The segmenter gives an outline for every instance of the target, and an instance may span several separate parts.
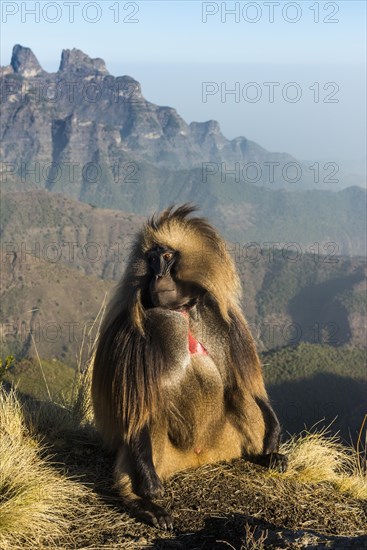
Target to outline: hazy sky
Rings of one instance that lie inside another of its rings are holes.
[[[13,45],[18,43],[31,48],[45,70],[57,71],[62,49],[77,47],[92,57],[102,57],[113,75],[128,74],[141,82],[144,96],[155,103],[174,106],[187,122],[214,119],[219,121],[224,135],[229,138],[243,135],[272,151],[286,151],[301,159],[359,159],[365,155],[365,94],[366,2],[360,1],[318,2],[257,1],[253,2],[147,1],[127,2],[115,0],[94,1],[1,1],[1,50],[2,66],[9,63]]]

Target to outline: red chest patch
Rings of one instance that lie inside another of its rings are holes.
[[[189,352],[192,354],[198,353],[199,354],[203,354],[207,355],[207,352],[203,345],[195,339],[193,335],[189,332],[188,336]]]
[[[208,355],[208,352],[200,342],[196,340],[194,336],[189,331],[188,334],[188,345],[190,354],[203,354]],[[184,316],[188,318],[189,314],[187,310],[180,310],[179,313]]]

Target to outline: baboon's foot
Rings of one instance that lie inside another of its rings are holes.
[[[149,500],[143,499],[139,504],[134,506],[134,512],[137,517],[145,522],[150,524],[157,528],[167,530],[173,530],[173,521],[171,517],[167,511],[162,507]]]

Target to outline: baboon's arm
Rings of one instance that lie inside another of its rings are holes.
[[[147,426],[145,426],[139,433],[135,435],[130,445],[130,455],[135,468],[136,492],[139,496],[146,498],[158,498],[162,496],[164,492],[163,486],[157,474],[153,463],[152,452],[152,446],[150,434]]]

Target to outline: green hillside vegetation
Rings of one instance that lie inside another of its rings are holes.
[[[4,376],[4,381],[8,382],[22,394],[27,395],[43,400],[52,399],[58,402],[66,401],[70,400],[73,387],[76,375],[76,370],[68,365],[61,362],[55,359],[51,361],[43,360],[39,362],[35,359],[30,358],[19,361],[15,361],[13,366],[11,366]]]
[[[287,310],[290,302],[298,296],[301,292],[314,291],[315,297],[320,308],[320,300],[327,301],[336,296],[342,304],[352,311],[363,311],[363,302],[359,303],[359,292],[357,297],[349,287],[364,280],[364,267],[363,263],[354,266],[350,260],[336,255],[332,256],[305,254],[296,262],[285,261],[281,251],[275,251],[272,257],[272,270],[267,273],[262,287],[257,296],[257,301],[260,315],[264,315],[271,310]],[[308,301],[307,306],[311,307]],[[322,286],[324,282],[328,283]]]
[[[311,429],[315,424],[317,428],[329,426],[332,433],[339,433],[343,440],[348,443],[357,441],[362,423],[366,414],[367,376],[366,355],[365,350],[346,347],[334,347],[326,345],[315,345],[302,343],[295,347],[287,347],[262,354],[265,377],[270,396],[285,432],[298,433],[305,428]]]
[[[339,299],[341,303],[342,303],[344,307],[351,311],[357,312],[365,316],[367,309],[367,295],[365,289],[361,291],[356,292],[350,289],[340,292]]]
[[[326,345],[314,345],[306,343],[301,343],[295,347],[285,347],[280,349],[262,353],[262,357],[266,382],[270,385],[276,385],[288,381],[292,381],[314,376],[321,373],[328,373],[340,376],[349,377],[356,381],[367,382],[366,357],[366,353],[364,349],[351,348],[347,347],[334,347]]]
[[[337,346],[349,343],[362,347],[366,346],[366,326],[365,321],[367,313],[365,290],[365,268],[364,261],[355,261],[342,257],[315,256],[311,254],[305,254],[296,262],[285,261],[282,253],[279,251],[274,253],[265,272],[264,277],[255,297],[258,323],[273,324],[279,318],[280,329],[274,332],[274,338],[263,344],[268,349],[304,341],[317,344],[324,343]]]

